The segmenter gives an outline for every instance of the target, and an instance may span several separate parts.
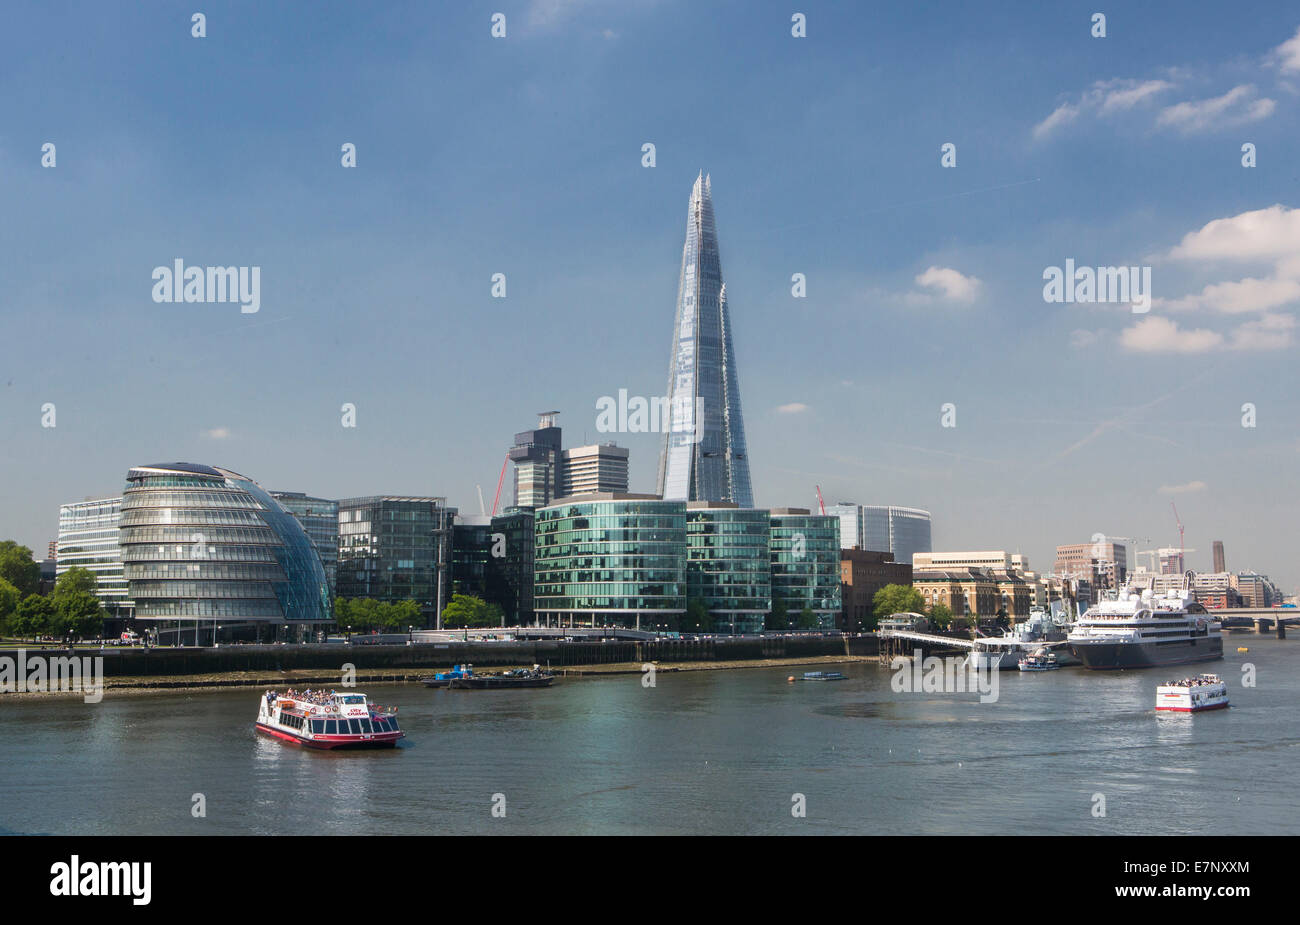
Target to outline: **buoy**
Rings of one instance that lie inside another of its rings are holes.
[[[1240,653],[1245,653],[1249,651],[1247,647],[1238,647],[1237,650]]]
[[[796,678],[792,675],[787,678],[787,681],[791,683],[795,682]]]

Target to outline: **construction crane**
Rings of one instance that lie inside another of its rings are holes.
[[[1180,561],[1185,569],[1184,529],[1184,527],[1178,514],[1175,503],[1171,500],[1171,506],[1177,523],[1180,540]]]
[[[826,515],[826,511],[823,500],[819,485],[815,485],[820,509],[821,515]]]
[[[496,517],[501,491],[510,457],[507,451],[500,473],[496,490],[491,516]]]

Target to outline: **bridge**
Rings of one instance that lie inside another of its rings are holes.
[[[1232,628],[1253,627],[1257,634],[1275,630],[1280,638],[1285,638],[1285,626],[1300,626],[1300,610],[1293,608],[1224,608],[1209,610],[1210,615],[1219,620],[1224,628]]]

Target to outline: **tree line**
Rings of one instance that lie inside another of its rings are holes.
[[[96,593],[97,581],[93,573],[83,567],[72,567],[59,577],[52,592],[46,596],[40,593],[40,566],[34,559],[31,549],[10,540],[0,541],[0,635],[23,639],[50,636],[66,639],[99,638],[102,634],[106,613]]]

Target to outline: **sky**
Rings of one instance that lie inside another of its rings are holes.
[[[1177,545],[1176,503],[1191,567],[1209,571],[1212,540],[1224,541],[1229,569],[1255,568],[1295,591],[1300,445],[1295,349],[1300,289],[1300,8],[1178,1],[1114,5],[1098,37],[1093,4],[675,2],[671,0],[493,0],[488,4],[9,3],[0,52],[0,534],[43,552],[56,533],[59,503],[119,492],[130,465],[182,460],[229,467],[273,488],[335,498],[388,493],[443,495],[468,514],[491,502],[507,446],[545,410],[559,409],[567,446],[612,439],[631,450],[631,489],[654,491],[659,435],[597,433],[601,396],[664,394],[688,197],[698,172],[709,172],[734,335],[755,497],[760,506],[815,506],[817,498],[930,509],[936,549],[1009,549],[1048,571],[1057,544],[1130,536],[1130,550]],[[258,311],[230,302],[155,302],[154,272],[180,258],[188,266],[260,267]],[[1046,301],[1045,272],[1070,266],[1150,268],[1150,304]],[[193,36],[195,7],[206,15],[204,37]],[[494,274],[505,274],[505,298],[492,297]]]

